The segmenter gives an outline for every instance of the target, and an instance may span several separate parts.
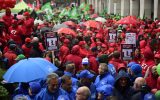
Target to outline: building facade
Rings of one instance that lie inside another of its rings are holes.
[[[147,17],[148,18],[153,18],[151,19],[159,18],[160,20],[160,0],[81,0],[81,2],[85,2],[84,1],[88,3],[88,4],[92,4],[93,8],[94,6],[95,12],[95,13],[99,13],[103,11],[103,9],[106,9],[107,7],[108,13],[109,14],[121,14],[121,16],[125,16],[130,15],[139,16],[141,18]]]

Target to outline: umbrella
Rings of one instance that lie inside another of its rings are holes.
[[[100,28],[101,25],[99,25],[101,24],[93,20],[89,20],[89,21],[84,22],[84,25],[88,27],[96,28]]]
[[[46,77],[49,73],[53,73],[52,72],[57,70],[58,68],[54,65],[48,61],[42,58],[29,58],[27,59],[21,60],[17,63],[10,67],[4,75],[3,77],[5,81],[9,82],[7,83],[22,82],[28,82],[33,81],[39,79],[46,78]]]
[[[50,27],[45,27],[47,26],[43,27],[40,29],[41,34],[42,33],[48,32],[52,30]]]
[[[69,28],[62,28],[58,30],[58,34],[64,33],[65,34],[69,34],[75,37],[77,35],[76,32]]]
[[[69,27],[65,24],[56,24],[58,25],[53,25],[55,26],[51,29],[55,32],[56,32],[60,29],[63,28],[67,28]]]
[[[123,18],[116,22],[116,24],[129,24],[136,25],[138,23],[135,17],[133,16],[128,16],[124,18]]]
[[[62,23],[65,24],[69,26],[75,27],[77,25],[73,22],[71,21],[67,21]]]
[[[94,20],[104,23],[106,22],[106,19],[101,17],[98,17]]]

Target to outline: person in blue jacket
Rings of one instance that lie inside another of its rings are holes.
[[[116,70],[114,65],[108,62],[109,58],[108,55],[104,54],[103,54],[97,58],[98,62],[100,63],[104,63],[108,64],[108,70],[114,78],[115,76],[116,78]]]
[[[44,88],[36,95],[35,100],[57,100],[58,96],[60,95],[61,91],[59,88],[59,79],[58,81],[59,77],[56,73],[52,73],[48,75],[47,78],[46,82],[47,84],[46,88]]]
[[[61,85],[60,88],[61,93],[60,91],[60,95],[66,95],[70,100],[74,100],[75,99],[76,91],[73,90],[72,85],[72,81],[70,76],[64,75],[60,78]]]
[[[29,96],[31,99],[32,100],[34,100],[35,96],[40,92],[41,88],[41,86],[39,82],[30,82],[29,85],[29,90],[28,88]]]
[[[77,87],[78,89],[77,82],[78,84],[78,80],[79,79],[75,78],[74,74],[75,76],[75,64],[72,62],[67,62],[65,65],[66,69],[65,67],[64,75],[70,76],[72,81],[72,86],[75,91],[76,91]]]
[[[113,76],[109,73],[108,69],[108,65],[105,63],[100,63],[98,70],[99,71],[99,75],[97,76],[94,84],[95,84],[96,88],[100,85],[102,85],[109,84],[113,86],[115,82],[115,80]]]
[[[125,71],[121,70],[116,77],[116,81],[114,86],[115,88],[113,92],[113,95],[117,97],[118,99],[119,100],[130,100],[133,94],[134,94],[134,90],[131,86],[131,82],[129,77],[127,73]]]
[[[142,77],[142,68],[140,64],[133,64],[130,68],[129,77],[130,75],[131,82],[134,82],[137,77]]]
[[[109,98],[113,98],[114,97],[113,94],[114,87],[112,85],[108,84],[104,85],[103,85],[97,88],[96,89],[98,93],[98,95],[97,99],[100,100],[107,100],[105,99],[110,100]]]
[[[82,86],[86,86],[90,89],[91,93],[91,95],[90,100],[95,100],[96,98],[96,88],[93,82],[92,81],[93,77],[94,79],[94,73],[93,75],[90,71],[86,70],[83,70],[78,74],[75,75],[79,78],[80,78],[78,86],[81,87]]]

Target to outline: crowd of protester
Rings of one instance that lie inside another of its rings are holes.
[[[1,68],[6,70],[16,63],[20,60],[27,58],[33,57],[42,57],[47,60],[53,63],[53,58],[55,64],[59,69],[52,73],[47,76],[47,79],[39,80],[34,82],[24,83],[20,83],[13,93],[11,93],[13,100],[18,100],[23,98],[25,100],[160,100],[160,78],[157,69],[158,65],[160,62],[160,21],[156,19],[157,20],[143,19],[145,20],[137,19],[138,23],[135,25],[115,25],[116,19],[107,19],[106,23],[101,23],[101,28],[86,27],[77,23],[75,26],[68,26],[72,29],[77,33],[76,37],[71,35],[61,34],[59,35],[58,48],[55,52],[55,57],[52,56],[52,52],[46,50],[44,32],[41,31],[45,27],[53,28],[54,24],[46,21],[42,25],[34,24],[34,19],[30,15],[28,11],[23,13],[24,19],[19,19],[12,16],[10,9],[6,9],[6,14],[1,18],[0,23],[0,58]],[[125,42],[125,32],[132,32],[136,33],[137,37],[137,41],[135,51],[134,49],[133,59],[129,61],[125,61],[121,59],[121,49],[120,44]],[[113,43],[108,42],[108,29],[117,29],[118,31],[117,42]],[[83,19],[82,22],[86,22]]]

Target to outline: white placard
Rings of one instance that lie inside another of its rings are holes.
[[[52,33],[46,33],[46,46],[47,50],[54,50],[58,49],[58,37],[56,36]]]
[[[126,33],[125,43],[128,44],[134,44],[132,45],[136,46],[136,33]]]

